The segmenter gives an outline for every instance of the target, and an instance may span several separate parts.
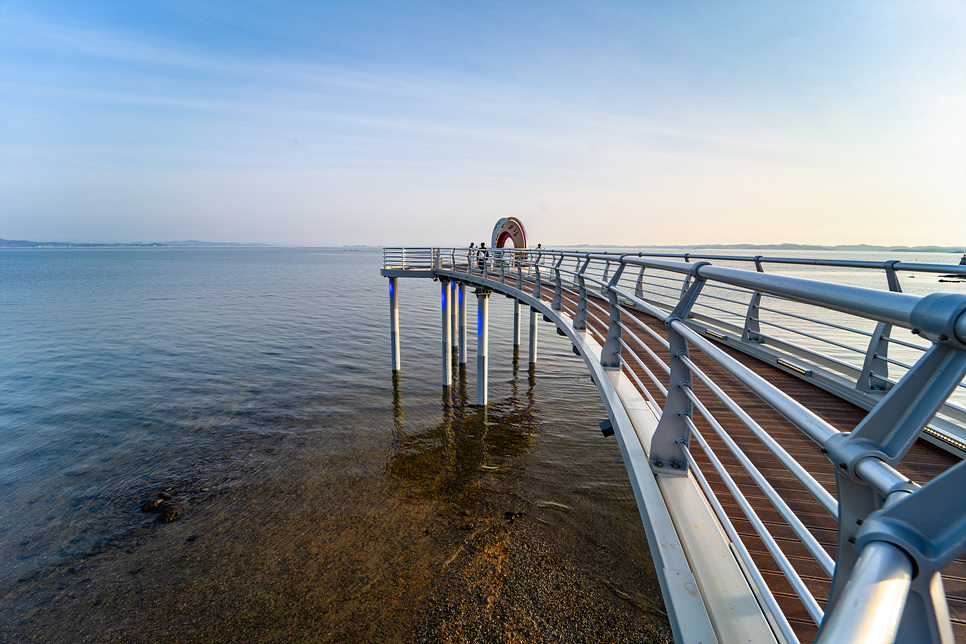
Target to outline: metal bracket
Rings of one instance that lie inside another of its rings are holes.
[[[750,299],[746,312],[742,334],[741,341],[746,342],[760,342],[760,327],[758,315],[761,299],[761,291],[754,291]],[[760,273],[764,273],[761,263],[762,256],[758,255],[753,259],[756,267],[756,271]]]
[[[644,299],[643,283],[643,279],[646,267],[642,265],[636,281],[635,288],[635,294],[639,299]],[[640,253],[637,255],[642,256],[642,254]]]
[[[682,457],[681,444],[688,445],[690,432],[683,418],[692,414],[692,404],[684,389],[692,386],[692,376],[689,366],[680,358],[688,356],[688,347],[685,338],[674,329],[674,323],[681,322],[687,317],[705,283],[703,278],[697,276],[666,320],[671,358],[670,363],[670,373],[667,398],[662,414],[651,440],[648,455],[652,469],[665,474],[687,474],[687,461]],[[691,274],[696,276],[699,268],[709,262],[702,262],[691,269]]]
[[[945,344],[934,344],[850,434],[839,434],[829,439],[824,446],[832,463],[839,469],[846,470],[851,478],[860,480],[855,471],[856,464],[865,457],[874,456],[894,466],[915,442],[924,426],[930,421],[966,373],[966,352]]]
[[[578,289],[578,302],[573,321],[573,328],[577,331],[586,331],[587,309],[587,297],[584,273],[590,262],[589,254],[585,259],[583,265],[577,273]]]
[[[621,256],[619,266],[605,288],[609,302],[609,321],[607,335],[601,351],[601,357],[600,361],[602,366],[609,369],[621,369],[621,311],[618,296],[613,289],[619,281],[626,266],[623,261],[625,256]]]
[[[888,358],[889,344],[892,328],[891,324],[878,322],[869,343],[861,372],[855,387],[861,391],[886,391],[892,387],[888,381],[889,363],[882,358]],[[895,269],[898,260],[883,262],[882,268],[885,272],[889,289],[893,292],[902,292]]]
[[[562,308],[562,287],[561,272],[560,268],[564,260],[564,256],[561,255],[554,267],[554,275],[555,287],[554,294],[551,306],[552,310],[560,311]]]

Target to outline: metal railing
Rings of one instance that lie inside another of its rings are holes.
[[[600,365],[623,372],[661,416],[645,450],[652,471],[666,475],[692,474],[713,508],[781,640],[800,641],[733,523],[708,480],[708,464],[721,480],[819,629],[818,642],[893,642],[901,632],[901,642],[952,642],[952,634],[940,570],[966,550],[966,462],[961,462],[920,488],[895,468],[924,430],[947,446],[966,450],[966,412],[961,404],[966,370],[966,295],[948,293],[917,296],[900,293],[897,271],[966,275],[966,266],[729,256],[584,253],[539,250],[442,248],[384,250],[386,268],[432,268],[453,277],[550,302],[551,309],[569,317],[574,331],[588,334],[600,343]],[[725,351],[721,345],[734,346],[802,378],[817,379],[828,389],[852,389],[870,411],[854,430],[844,434]],[[833,559],[711,410],[724,406],[838,524],[836,555]],[[819,445],[836,477],[837,495],[833,495],[692,359],[700,353]],[[751,479],[831,582],[829,597],[815,598],[771,530],[748,500],[717,450],[721,445]],[[768,265],[830,266],[884,272],[889,290],[877,290],[763,273]],[[663,324],[662,333],[651,327],[641,313]],[[908,338],[893,337],[897,328],[912,331]],[[751,271],[715,263],[749,264]],[[711,397],[696,394],[695,380]],[[716,436],[716,448],[708,439],[708,430]]]

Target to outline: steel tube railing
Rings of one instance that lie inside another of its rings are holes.
[[[642,393],[652,404],[656,408],[660,410],[661,406],[650,392],[650,391],[641,381],[631,367],[625,358],[621,357],[621,364],[627,368],[627,372],[635,382]],[[658,384],[650,370],[643,366],[645,371],[655,384]],[[640,360],[633,352],[632,354],[640,365]],[[621,340],[621,344],[626,348],[631,349]],[[666,390],[664,395],[666,396]]]
[[[763,305],[758,306],[759,311],[766,311],[781,315],[786,317],[790,317],[817,324],[831,328],[835,328],[844,331],[859,334],[868,337],[872,337],[872,333],[858,329],[852,328],[822,320],[820,320],[778,309],[774,309]]]
[[[620,343],[623,348],[627,349],[630,354],[642,369],[648,376],[665,398],[667,395],[667,390],[660,382],[650,369],[645,365],[629,345],[622,339],[621,339]],[[622,357],[622,361],[630,368],[630,364]],[[645,394],[650,398],[650,393],[648,392]],[[657,402],[652,399],[652,402]]]
[[[839,599],[839,609],[830,614],[829,620],[824,624],[816,643],[823,644],[846,642],[853,644],[878,644],[895,641],[903,611],[910,589],[914,564],[905,553],[891,544],[883,542],[872,542],[864,548]]]

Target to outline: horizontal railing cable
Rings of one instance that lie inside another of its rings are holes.
[[[834,560],[787,504],[714,416],[694,393],[692,388],[684,388],[687,395],[728,449],[735,457],[754,482],[762,491],[765,497],[779,513],[798,538],[830,578],[834,572]]]
[[[692,371],[728,408],[782,464],[822,506],[832,517],[838,517],[838,504],[834,497],[796,460],[773,438],[743,409],[685,355],[681,357]]]

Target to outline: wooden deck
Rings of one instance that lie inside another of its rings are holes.
[[[836,549],[836,522],[804,488],[699,379],[694,378],[693,390],[834,559]],[[831,464],[815,443],[706,356],[695,350],[690,356],[697,366],[733,399],[789,452],[828,490],[835,496],[835,475]],[[832,582],[696,409],[693,420],[811,591],[823,606]],[[692,440],[692,452],[801,640],[810,643],[817,634],[817,628],[788,582],[697,443]],[[841,431],[851,431],[867,412],[807,382],[728,347],[719,347]],[[898,469],[922,485],[958,462],[959,458],[921,439],[905,457]],[[948,564],[943,573],[956,640],[966,641],[966,557]],[[601,345],[606,335],[606,316],[593,305],[588,304],[588,330]],[[649,315],[634,311],[634,316],[661,336],[667,338],[665,324]],[[641,349],[636,354],[666,386],[666,376],[660,366]],[[667,350],[642,331],[636,336],[667,362]],[[577,307],[573,295],[564,292],[562,307],[572,318]],[[609,306],[606,299],[589,295],[590,300],[606,310]],[[651,379],[634,363],[634,372],[647,385]],[[542,299],[550,303],[554,291],[544,285]],[[665,401],[661,392],[655,388],[650,393],[661,405]],[[524,282],[524,290],[532,295],[532,286]],[[507,278],[506,284],[515,288],[516,280]],[[636,341],[625,339],[628,345],[635,346]],[[633,329],[635,323],[628,321],[625,325]]]

